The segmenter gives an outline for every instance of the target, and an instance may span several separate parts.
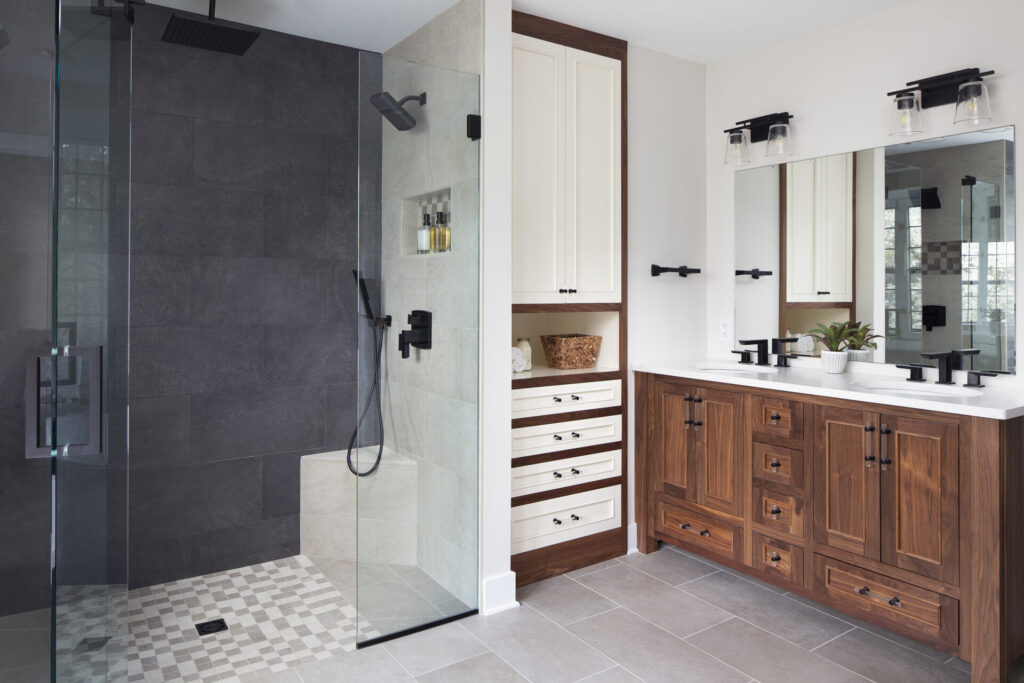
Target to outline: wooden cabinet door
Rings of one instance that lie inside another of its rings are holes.
[[[882,415],[879,426],[881,495],[881,559],[886,563],[953,584],[958,583],[959,524],[958,465],[958,425],[954,423]]]
[[[655,421],[655,428],[653,433],[655,460],[654,480],[656,489],[682,499],[698,502],[696,449],[693,437],[694,405],[695,390],[692,386],[665,380],[656,380],[654,387],[654,404],[652,417]]]
[[[565,46],[514,33],[512,55],[512,179],[511,223],[512,303],[561,303],[565,301],[566,280],[565,131]]]
[[[622,241],[621,172],[621,64],[619,60],[570,48],[566,48],[566,141],[566,280],[570,292],[565,301],[571,303],[616,303],[621,301],[621,245]]]
[[[879,416],[873,413],[834,407],[816,406],[814,416],[814,541],[873,559],[879,559],[880,548],[878,433]]]
[[[744,484],[743,404],[745,395],[721,390],[698,388],[697,395],[694,435],[698,445],[700,470],[698,481],[700,489],[699,502],[707,507],[736,516],[743,516]]]

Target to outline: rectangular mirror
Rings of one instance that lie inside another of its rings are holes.
[[[854,320],[875,334],[861,350],[851,350],[851,360],[897,363],[921,362],[921,353],[973,348],[979,352],[965,360],[965,368],[1015,372],[1015,277],[1014,128],[1004,127],[740,171],[735,174],[735,338],[799,337],[790,352],[816,356],[823,347],[806,335],[818,325]]]

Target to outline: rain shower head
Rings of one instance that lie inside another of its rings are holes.
[[[210,0],[208,19],[172,15],[161,38],[165,42],[172,43],[236,55],[243,55],[260,35],[262,31],[247,26],[215,20],[215,12],[216,0]]]
[[[406,131],[415,127],[416,121],[414,117],[404,109],[403,105],[409,101],[416,101],[422,106],[426,104],[426,91],[417,96],[408,96],[397,102],[389,92],[384,91],[370,96],[370,102],[398,131]]]

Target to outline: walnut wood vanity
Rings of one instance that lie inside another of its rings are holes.
[[[636,372],[636,516],[640,552],[653,552],[662,540],[970,661],[973,681],[1006,681],[1009,663],[1024,652],[1024,418],[992,419],[647,373]]]

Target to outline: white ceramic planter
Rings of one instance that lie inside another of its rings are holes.
[[[871,349],[867,348],[863,349],[846,349],[850,361],[870,361]]]
[[[849,357],[846,351],[840,351],[836,352],[825,350],[821,350],[821,358],[823,367],[826,373],[835,374],[844,373]]]

